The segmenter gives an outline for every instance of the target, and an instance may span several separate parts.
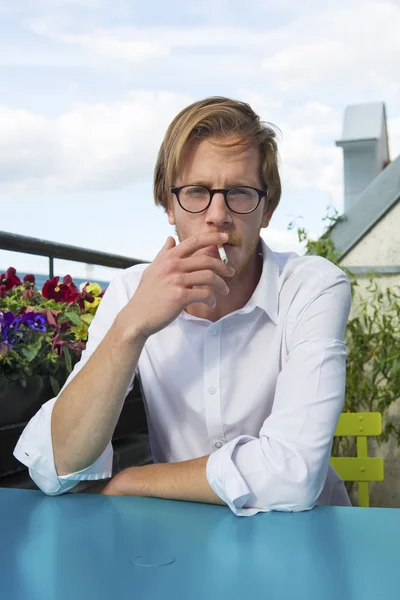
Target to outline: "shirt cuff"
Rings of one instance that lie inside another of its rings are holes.
[[[72,489],[82,480],[97,480],[109,478],[112,474],[113,450],[111,441],[97,460],[91,465],[80,471],[66,475],[58,476],[55,466],[51,433],[51,416],[56,397],[44,404],[24,429],[13,452],[14,456],[23,464],[29,468],[29,473],[32,479],[45,494],[52,495],[59,495]]]
[[[232,458],[235,448],[239,446],[255,439],[249,436],[241,436],[229,442],[220,449],[212,453],[209,457],[206,468],[206,476],[209,484],[218,497],[226,503],[234,514],[238,516],[251,516],[261,512],[270,512],[261,508],[243,508],[248,501],[254,501],[255,498],[236,466]]]

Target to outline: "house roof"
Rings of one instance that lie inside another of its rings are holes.
[[[391,210],[400,199],[400,155],[395,160],[388,165],[368,186],[356,201],[344,215],[342,220],[335,224],[331,231],[331,236],[336,248],[340,254],[342,258],[355,246],[359,243],[364,236],[370,231],[387,212]]]
[[[342,138],[335,144],[340,145],[344,143],[365,140],[376,140],[381,137],[386,121],[385,105],[380,101],[375,103],[361,104],[348,106],[345,111]]]

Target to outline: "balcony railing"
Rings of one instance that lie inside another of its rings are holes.
[[[49,278],[54,278],[54,259],[61,259],[83,263],[115,268],[124,269],[137,264],[149,263],[149,261],[102,252],[65,244],[56,243],[32,237],[26,236],[0,231],[0,249],[17,252],[48,257],[49,261]]]

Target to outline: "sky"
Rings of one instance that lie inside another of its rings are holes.
[[[372,2],[361,0],[279,0],[257,0],[245,2],[237,0],[164,1],[112,0],[0,0],[0,230],[128,256],[145,261],[152,261],[169,235],[176,237],[163,209],[154,205],[152,177],[158,150],[170,122],[182,108],[207,96],[226,96],[249,103],[262,119],[278,126],[283,196],[268,228],[262,230],[262,236],[274,251],[301,251],[295,232],[287,229],[294,218],[315,236],[323,232],[323,217],[329,204],[343,213],[343,151],[334,144],[342,135],[344,111],[347,105],[381,101],[386,104],[391,159],[400,154],[400,0]],[[23,272],[46,273],[48,259],[0,250],[0,273],[10,265]],[[55,260],[56,274],[107,279],[113,276],[113,270]]]

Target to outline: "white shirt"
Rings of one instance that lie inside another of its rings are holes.
[[[351,303],[350,285],[345,273],[324,258],[273,253],[261,238],[259,250],[263,258],[263,271],[257,287],[246,305],[215,322],[193,316],[183,311],[173,323],[148,339],[140,356],[136,372],[140,373],[148,422],[149,440],[154,462],[178,462],[209,455],[206,470],[207,479],[212,489],[238,515],[247,516],[270,510],[295,511],[308,510],[317,504],[350,505],[344,485],[329,463],[333,436],[344,402],[346,357],[344,334]],[[72,489],[79,481],[112,477],[112,441],[95,463],[81,471],[60,477],[55,470],[51,437],[51,413],[57,397],[46,402],[25,428],[14,451],[16,458],[29,467],[30,476],[46,494],[57,495]],[[79,372],[109,330],[116,316],[134,294],[147,264],[140,264],[120,272],[109,285],[90,327],[87,347],[64,386]],[[127,394],[133,385],[134,374]]]

